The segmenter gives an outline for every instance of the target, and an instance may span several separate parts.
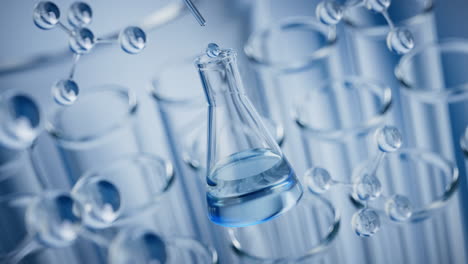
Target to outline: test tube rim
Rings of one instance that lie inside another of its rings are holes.
[[[114,227],[123,225],[140,216],[151,212],[157,208],[159,204],[157,203],[171,188],[175,180],[175,174],[172,162],[157,155],[146,153],[137,153],[124,156],[108,162],[98,167],[91,168],[83,173],[71,190],[71,196],[78,201],[81,201],[76,196],[77,189],[83,185],[91,178],[99,178],[103,171],[110,170],[117,166],[121,166],[123,162],[135,163],[137,167],[140,161],[143,160],[152,164],[157,163],[161,164],[165,168],[164,182],[161,189],[157,193],[151,200],[151,202],[137,208],[134,208],[124,213],[120,212],[118,218],[111,223],[106,224],[102,223],[91,227],[98,229],[112,226]],[[84,215],[84,224],[87,225],[87,220]],[[121,201],[120,211],[125,201]],[[134,212],[139,212],[139,214],[134,214]]]
[[[468,81],[459,85],[451,87],[433,87],[429,90],[422,90],[405,78],[404,67],[407,63],[410,63],[411,59],[423,53],[428,49],[436,49],[440,55],[445,52],[451,52],[464,53],[464,55],[468,57],[468,39],[454,38],[445,38],[447,39],[440,40],[417,47],[409,53],[403,56],[395,67],[394,73],[401,86],[403,94],[410,96],[419,101],[430,103],[436,103],[445,102],[452,103],[462,101],[468,99]]]
[[[342,84],[347,82],[358,83],[365,83],[369,85],[360,86],[360,89],[365,88],[373,89],[369,92],[381,98],[382,105],[378,114],[356,126],[352,127],[336,129],[316,129],[300,120],[299,113],[299,108],[302,104],[299,102],[293,110],[293,119],[301,130],[312,136],[327,140],[345,140],[350,137],[354,136],[363,135],[376,128],[382,125],[391,107],[393,99],[391,88],[381,82],[356,76],[349,76],[338,79],[329,79],[316,86],[318,88],[312,88],[308,93],[314,92],[318,90],[328,90],[327,87],[343,87],[336,84]],[[377,89],[381,89],[381,91],[377,91]]]
[[[200,83],[198,88],[200,89],[200,95],[195,97],[191,96],[190,94],[180,93],[177,94],[177,98],[173,95],[169,95],[162,90],[161,80],[164,76],[164,74],[170,71],[174,71],[176,69],[180,66],[189,66],[193,67],[193,63],[196,57],[189,57],[176,62],[170,61],[169,63],[165,63],[163,68],[156,76],[152,78],[151,85],[148,90],[151,96],[157,101],[162,103],[173,104],[180,106],[206,107],[207,105],[206,100],[203,93],[203,88]],[[194,67],[193,69],[194,73],[196,70]]]
[[[327,232],[320,240],[320,241],[307,250],[300,256],[275,258],[258,256],[253,252],[249,252],[249,249],[245,250],[244,249],[239,241],[236,237],[234,230],[239,228],[229,228],[227,229],[230,240],[231,246],[235,254],[253,261],[260,262],[282,263],[297,262],[307,261],[316,257],[321,256],[322,253],[326,252],[329,247],[333,244],[339,233],[341,222],[341,217],[337,208],[329,200],[322,196],[310,192],[306,192],[300,202],[315,202],[319,201],[330,210],[333,218],[327,230]],[[266,224],[269,222],[258,224],[259,225]],[[275,241],[271,242],[275,244]],[[277,220],[275,219],[271,221]]]
[[[447,204],[458,188],[459,182],[459,170],[455,164],[438,154],[425,149],[415,148],[404,148],[392,153],[388,153],[384,159],[388,159],[389,156],[398,156],[398,159],[408,159],[404,156],[414,156],[410,159],[420,158],[419,159],[423,160],[432,166],[437,167],[449,174],[450,174],[451,180],[445,187],[444,193],[436,196],[437,198],[433,199],[431,203],[425,206],[417,208],[414,208],[412,215],[407,221],[412,223],[419,222],[431,217],[435,212],[436,210],[441,209]],[[352,173],[354,178],[359,171],[370,163],[375,162],[372,158],[359,164],[354,168]],[[351,196],[351,198],[357,207],[365,205]],[[436,162],[439,164],[434,164]]]
[[[248,38],[244,46],[244,52],[250,62],[256,65],[273,69],[281,73],[291,73],[300,72],[314,66],[317,61],[330,55],[332,52],[337,42],[336,28],[327,26],[317,21],[314,17],[302,16],[291,16],[270,25],[262,29],[253,32]],[[265,35],[276,31],[293,28],[293,26],[297,27],[299,25],[309,30],[316,32],[324,36],[327,41],[325,45],[315,50],[304,59],[299,61],[288,62],[282,61],[274,61],[264,56],[259,55],[254,46]]]
[[[389,26],[386,24],[369,26],[359,25],[351,20],[348,16],[344,16],[343,20],[346,26],[351,30],[353,34],[358,34],[373,38],[378,38],[385,39],[387,34],[389,30]],[[433,12],[434,8],[434,0],[425,0],[425,4],[421,11],[412,16],[397,22],[396,24],[400,26],[407,27],[412,27],[420,23],[424,22],[424,18]]]
[[[123,98],[128,104],[126,114],[121,119],[111,126],[97,133],[92,133],[96,135],[88,135],[75,137],[73,136],[68,136],[55,125],[53,120],[63,110],[74,106],[72,105],[65,108],[61,107],[57,107],[51,111],[50,117],[46,121],[45,127],[47,132],[60,144],[72,148],[79,148],[82,144],[86,145],[91,144],[97,141],[102,140],[122,127],[133,117],[136,116],[138,108],[138,104],[135,93],[129,89],[123,86],[114,84],[108,84],[104,85],[101,85],[90,90],[80,94],[80,98],[77,99],[82,101],[83,97],[90,96],[94,93],[101,92],[112,92],[118,94],[118,96]]]

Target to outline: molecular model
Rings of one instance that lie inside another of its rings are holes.
[[[409,220],[412,215],[412,205],[410,201],[406,196],[395,194],[388,197],[382,195],[382,186],[380,181],[376,175],[376,172],[381,162],[387,153],[394,152],[400,148],[402,143],[402,138],[400,133],[396,127],[386,126],[376,131],[376,139],[380,151],[371,163],[361,168],[357,168],[353,173],[353,179],[351,183],[334,180],[326,169],[315,167],[308,170],[305,175],[305,182],[311,192],[318,194],[326,193],[333,185],[342,185],[352,188],[351,194],[355,199],[363,203],[364,207],[355,213],[352,218],[351,224],[353,229],[357,235],[364,237],[372,236],[380,229],[381,223],[378,210],[368,207],[367,202],[373,200],[380,198],[385,199],[385,213],[391,221],[398,222],[403,222]]]
[[[406,54],[414,48],[414,41],[412,33],[407,28],[401,27],[396,27],[390,17],[387,11],[391,3],[391,0],[348,0],[342,5],[334,1],[326,0],[317,5],[316,10],[316,17],[324,24],[331,26],[338,24],[342,19],[346,11],[352,8],[363,6],[371,11],[379,13],[384,17],[390,28],[389,32],[386,39],[387,46],[389,50],[398,54]]]
[[[79,93],[79,87],[74,78],[76,66],[81,56],[90,52],[95,45],[107,43],[119,43],[123,51],[130,54],[136,54],[142,51],[146,45],[146,34],[140,27],[131,26],[124,28],[117,37],[105,39],[101,38],[96,38],[92,31],[86,26],[92,22],[93,12],[91,8],[87,3],[81,2],[75,2],[69,7],[67,20],[68,20],[69,27],[60,21],[61,11],[55,3],[48,1],[43,1],[36,4],[33,13],[33,19],[36,26],[41,29],[45,30],[49,30],[57,26],[69,35],[69,47],[74,54],[72,67],[67,78],[57,81],[52,88],[52,94],[56,102],[61,105],[65,106],[73,104],[77,98]]]

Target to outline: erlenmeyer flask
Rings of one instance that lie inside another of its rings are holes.
[[[302,187],[289,163],[281,151],[274,138],[270,135],[258,114],[245,94],[236,61],[236,53],[229,49],[219,49],[216,44],[210,44],[206,54],[197,58],[196,63],[208,102],[208,140],[207,163],[207,200],[209,217],[213,222],[225,226],[237,227],[255,224],[267,221],[285,212],[296,205],[302,196]]]

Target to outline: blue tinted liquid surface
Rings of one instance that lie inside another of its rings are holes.
[[[218,163],[212,171],[208,178],[209,187],[208,188],[207,197],[209,216],[212,221],[218,224],[225,226],[238,227],[251,225],[267,221],[285,212],[296,205],[302,195],[302,187],[289,163],[283,158],[269,150],[265,149],[250,149],[230,156],[225,160]]]

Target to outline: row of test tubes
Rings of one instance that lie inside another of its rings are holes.
[[[141,154],[142,144],[135,131],[135,119],[138,103],[132,93],[123,87],[105,86],[80,95],[80,99],[67,107],[58,107],[50,120],[43,121],[39,109],[31,98],[13,93],[2,93],[2,103],[14,110],[13,124],[6,122],[0,135],[2,143],[2,181],[5,187],[21,183],[21,176],[37,182],[31,193],[5,195],[1,200],[7,210],[11,207],[16,218],[26,223],[21,246],[1,256],[10,261],[19,261],[41,247],[64,246],[63,240],[74,241],[81,235],[84,241],[77,241],[78,246],[67,253],[74,254],[84,249],[94,252],[91,257],[112,263],[128,263],[135,252],[161,263],[217,263],[219,254],[221,262],[235,263],[231,251],[245,263],[308,263],[318,257],[325,263],[462,263],[465,258],[461,203],[464,193],[455,194],[456,188],[466,188],[463,157],[458,141],[466,124],[457,113],[462,111],[465,101],[460,92],[430,91],[417,91],[419,86],[440,84],[437,88],[452,86],[464,80],[462,73],[453,68],[464,61],[443,60],[444,53],[463,52],[464,41],[437,41],[431,32],[435,24],[427,2],[412,16],[391,23],[402,24],[416,16],[424,17],[408,26],[420,47],[397,62],[396,56],[386,50],[389,38],[382,29],[380,37],[364,35],[370,31],[349,18],[347,42],[343,43],[335,28],[319,23],[316,17],[289,17],[257,30],[251,36],[244,49],[260,80],[259,89],[248,90],[273,137],[289,158],[305,186],[311,189],[291,212],[275,220],[243,228],[222,228],[207,221],[205,213],[203,177],[206,152],[206,106],[192,58],[165,69],[153,79],[151,94],[164,128],[170,162],[165,159]],[[347,191],[323,193],[314,180],[327,180],[338,188],[348,188],[347,184],[334,184],[352,182],[353,172],[368,163],[376,169],[384,193],[403,193],[414,207],[404,224],[394,221],[367,240],[353,234],[360,228],[376,227],[373,215],[364,218],[368,223],[364,227],[357,222],[356,211],[364,212],[367,207],[383,207],[378,201],[366,205]],[[35,147],[28,149],[39,133],[43,122],[55,142],[71,192],[49,191],[48,175],[42,169],[35,153]],[[379,148],[385,152],[382,142],[374,139],[375,131],[389,122],[399,127],[406,147],[391,154],[376,154]],[[130,216],[154,211],[156,216],[143,220],[144,224],[159,230],[175,230],[216,246],[217,252],[193,240],[164,235],[136,227]],[[296,45],[286,36],[298,29],[305,36],[297,38],[297,48],[281,53],[283,43],[274,40],[288,40],[287,46]],[[341,70],[339,53],[354,50],[353,65]],[[269,12],[265,6],[275,9],[275,1],[259,1],[251,6],[258,12]],[[112,109],[121,109],[112,113],[97,106],[104,98]],[[375,65],[396,69],[398,80],[388,71],[376,70]],[[376,50],[375,62],[364,51],[370,47]],[[87,115],[86,126],[71,121]],[[435,135],[428,135],[427,127],[436,128]],[[80,205],[84,213],[79,220],[76,216]],[[57,256],[49,256],[51,264],[57,262]],[[450,77],[440,69],[451,68]],[[21,240],[17,234],[10,234],[13,240]],[[387,22],[392,10],[385,10]],[[183,72],[186,79],[175,78]],[[321,83],[316,87],[310,88],[310,83]],[[422,111],[431,106],[438,110]],[[448,207],[440,214],[440,207]],[[183,248],[190,256],[183,256]],[[171,253],[170,246],[178,249]],[[137,177],[129,179],[128,173]]]

